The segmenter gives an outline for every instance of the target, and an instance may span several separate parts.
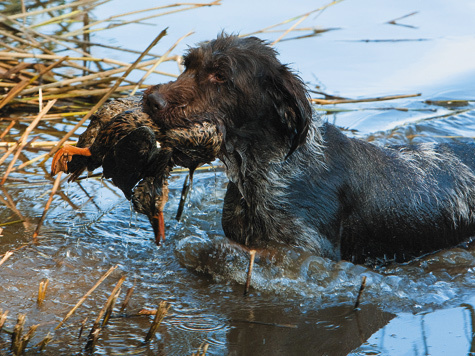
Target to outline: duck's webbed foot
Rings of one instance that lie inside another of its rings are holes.
[[[68,164],[71,160],[74,155],[91,156],[91,152],[90,152],[89,148],[81,148],[69,145],[65,145],[57,151],[53,158],[51,169],[51,175],[53,176],[62,171],[64,172],[68,172]]]

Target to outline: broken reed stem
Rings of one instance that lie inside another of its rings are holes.
[[[4,310],[0,308],[0,332],[1,332],[6,321],[9,312],[7,309],[4,313],[3,311]]]
[[[7,135],[11,128],[15,125],[17,121],[15,120],[13,120],[3,132],[0,136],[0,140],[4,140],[2,139]]]
[[[129,288],[127,292],[124,300],[122,304],[120,309],[120,313],[124,312],[130,300],[135,288],[136,284],[136,280],[134,280],[134,282],[133,286]]]
[[[49,198],[45,206],[45,208],[39,222],[35,231],[32,237],[33,241],[33,243],[37,243],[37,238],[39,234],[40,229],[42,225],[53,199],[56,192],[59,187],[61,180],[61,176],[63,172],[59,172],[58,176],[56,178]]]
[[[360,304],[360,300],[363,292],[366,286],[366,284],[367,276],[363,276],[362,281],[354,307],[354,310],[357,310]]]
[[[50,148],[58,143],[60,141],[43,141],[41,142],[34,142],[29,144],[29,148]],[[15,148],[18,144],[17,142],[0,142],[0,148]],[[72,145],[74,145],[78,142],[74,141],[66,141],[65,144]],[[4,162],[0,162],[0,164],[2,163]]]
[[[100,332],[107,323],[111,314],[118,296],[120,292],[121,287],[127,276],[122,276],[112,291],[108,299],[99,313],[94,323],[88,336],[88,340],[86,344],[85,350],[88,352],[93,352],[96,343],[99,337]],[[104,319],[101,326],[100,321],[104,315]]]
[[[12,251],[8,251],[4,254],[3,258],[0,261],[0,267],[13,253]]]
[[[318,12],[319,12],[344,0],[335,0],[330,3],[309,12],[294,17],[283,21],[281,22],[267,27],[251,33],[245,34],[241,34],[240,37],[246,37],[248,36],[266,32],[269,30],[279,26],[284,25],[291,22],[301,18],[303,17],[307,17],[312,14]]]
[[[21,346],[21,338],[25,321],[26,317],[26,314],[19,314],[18,316],[16,325],[14,327],[13,332],[11,338],[11,349],[14,355],[18,355],[21,353],[19,353]]]
[[[88,317],[87,317],[82,321],[78,336],[78,339],[80,339],[84,330],[86,323],[88,319]]]
[[[74,2],[63,5],[56,6],[52,7],[49,6],[39,10],[29,11],[26,13],[19,13],[14,15],[6,16],[7,19],[12,20],[19,18],[23,18],[29,16],[34,16],[47,12],[51,12],[68,8],[70,8],[78,6],[97,1],[98,0],[82,0],[80,1]]]
[[[42,341],[41,341],[37,344],[35,346],[39,351],[43,351],[46,346],[50,343],[53,338],[50,333],[49,331],[48,334],[44,337]]]
[[[250,285],[253,267],[255,258],[256,250],[251,250],[249,251],[250,257],[249,266],[248,268],[247,277],[245,285],[244,296],[247,296],[249,292]]]
[[[69,57],[66,56],[61,58],[56,62],[43,69],[39,73],[28,80],[23,80],[10,90],[4,98],[0,102],[0,109],[7,105],[16,95],[22,92],[25,87],[31,84],[35,81],[40,77],[47,73],[51,70],[58,66]]]
[[[199,347],[196,354],[194,353],[192,353],[192,356],[205,356],[207,351],[209,347],[209,344],[205,341],[203,341],[201,345]]]
[[[37,125],[42,118],[51,108],[56,102],[56,100],[51,100],[53,101],[49,101],[45,108],[41,111],[35,119],[28,127],[23,134],[18,142],[19,147],[8,167],[0,184],[0,186],[4,184],[14,165],[20,154],[22,149],[27,145],[27,141],[28,137],[31,132]],[[1,158],[4,159],[4,157]]]
[[[110,268],[98,281],[78,302],[71,310],[55,328],[54,330],[58,329],[63,325],[65,321],[69,319],[74,313],[94,291],[114,270],[118,268],[118,265],[117,265]]]
[[[157,44],[159,40],[167,34],[167,28],[158,35],[146,49],[127,70],[115,83],[110,89],[92,109],[75,125],[73,129],[68,132],[49,153],[50,156],[54,154],[69,137],[73,135],[78,128],[82,126],[84,122],[90,118],[106,101],[114,91],[118,88],[121,83],[139,63],[144,56]]]
[[[23,79],[22,81],[18,83],[15,87],[12,88],[0,102],[0,109],[2,108],[15,97],[19,93],[30,83],[28,79]]]
[[[46,280],[41,281],[39,285],[39,288],[37,302],[38,306],[41,306],[45,299],[46,291],[47,287],[49,283],[49,279],[44,279]]]
[[[324,105],[341,104],[350,103],[373,102],[377,101],[396,100],[394,99],[408,98],[421,96],[421,93],[416,93],[418,94],[398,95],[386,96],[380,97],[361,99],[311,99],[311,102],[315,104]]]
[[[17,146],[18,148],[18,144],[17,142],[13,142],[12,145],[7,151],[0,159],[0,165],[3,164],[3,163],[8,157],[15,149]]]
[[[27,333],[22,337],[20,341],[20,346],[17,355],[22,355],[25,350],[29,342],[35,333],[37,329],[39,326],[39,324],[35,325],[31,325]]]
[[[146,343],[150,341],[153,336],[154,336],[164,317],[167,313],[170,308],[171,304],[170,306],[166,301],[161,301],[157,309],[155,316],[151,326],[145,338]]]
[[[120,293],[121,287],[126,278],[126,276],[122,276],[113,290],[110,295],[105,305],[104,306],[105,310],[104,317],[102,324],[102,327],[106,326],[111,315],[116,302],[118,297]],[[97,322],[101,321],[100,320],[99,316],[96,322]]]
[[[281,35],[274,41],[271,44],[271,46],[273,46],[277,43],[281,41],[286,35],[292,31],[301,23],[307,19],[310,15],[310,13],[303,16],[297,21]]]

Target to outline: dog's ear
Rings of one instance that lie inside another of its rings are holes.
[[[309,100],[307,91],[304,84],[300,78],[289,70],[285,65],[281,65],[280,72],[274,79],[273,87],[274,105],[278,115],[282,132],[285,138],[290,141],[290,149],[286,158],[290,156],[299,146],[305,142],[312,116],[312,111]]]

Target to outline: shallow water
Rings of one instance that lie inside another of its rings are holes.
[[[166,208],[167,242],[160,248],[155,247],[148,221],[132,212],[130,205],[109,182],[93,178],[62,186],[63,196],[56,195],[41,232],[39,244],[18,250],[0,268],[0,307],[11,312],[6,326],[10,330],[18,313],[27,313],[27,326],[40,323],[33,345],[51,331],[55,337],[44,354],[80,354],[91,325],[121,275],[128,275],[118,302],[123,300],[126,289],[136,284],[134,293],[125,313],[115,313],[109,325],[102,331],[96,350],[96,354],[189,355],[205,341],[209,344],[208,355],[413,355],[464,355],[475,352],[475,247],[463,246],[434,254],[406,264],[374,269],[345,262],[335,262],[295,249],[281,247],[257,257],[249,298],[242,297],[248,255],[225,239],[220,226],[220,212],[227,178],[217,161],[213,170],[196,173],[192,192],[181,223],[174,220],[185,174],[175,174],[170,181],[170,200]],[[386,95],[421,93],[420,97],[384,102],[338,105],[335,112],[317,107],[328,120],[337,124],[349,134],[379,145],[452,140],[474,140],[475,114],[473,101],[457,106],[426,104],[427,100],[474,100],[475,66],[474,25],[475,8],[471,1],[459,1],[456,6],[443,1],[403,1],[379,2],[360,0],[342,2],[311,18],[301,25],[340,28],[315,37],[278,43],[277,47],[283,62],[290,62],[311,88],[346,97],[370,97]],[[180,54],[186,46],[213,37],[220,31],[247,33],[314,9],[324,2],[304,1],[290,5],[277,5],[273,2],[224,1],[222,6],[181,13],[161,18],[154,26],[133,24],[128,31],[119,29],[99,34],[94,40],[143,50],[163,27],[169,26],[169,35],[156,51],[164,51],[180,36],[192,29],[197,33],[176,48]],[[41,165],[11,176],[25,182],[11,181],[2,188],[0,222],[24,219],[24,223],[6,226],[0,241],[0,254],[29,242],[49,195],[50,184]],[[143,342],[152,318],[134,315],[142,308],[154,309],[161,300],[169,301],[171,308],[151,343]],[[111,266],[118,266],[116,271],[102,284],[61,329],[53,332],[54,327]],[[100,18],[132,8],[130,1],[114,0],[94,13]],[[46,300],[40,308],[36,304],[38,284],[44,277],[50,280]],[[368,278],[359,311],[352,311],[363,276]],[[8,353],[9,337],[0,334],[0,352]],[[385,22],[416,11],[414,15],[398,21],[405,26],[390,25]],[[78,339],[80,323],[89,317],[83,336]],[[140,7],[151,7],[154,1],[142,1]],[[170,80],[152,76],[151,83]]]

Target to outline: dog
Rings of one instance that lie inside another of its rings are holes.
[[[426,143],[403,146],[381,147],[345,135],[335,126],[322,120],[312,109],[304,82],[288,67],[278,61],[276,51],[257,37],[242,38],[232,35],[221,34],[216,39],[188,50],[184,58],[184,71],[175,81],[147,88],[143,98],[143,108],[164,130],[179,127],[186,127],[200,120],[212,120],[224,138],[218,156],[224,163],[229,181],[224,200],[222,224],[225,235],[235,242],[254,248],[276,243],[303,247],[318,255],[335,260],[343,259],[359,264],[392,261],[402,262],[467,241],[475,234],[475,145],[470,143]]]

